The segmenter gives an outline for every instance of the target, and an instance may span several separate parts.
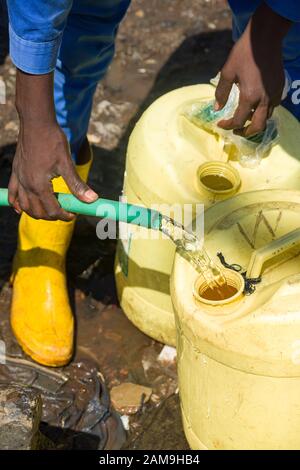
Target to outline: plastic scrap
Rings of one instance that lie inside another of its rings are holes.
[[[229,119],[233,116],[239,101],[239,88],[234,84],[230,93],[227,103],[221,110],[217,111],[214,108],[215,100],[193,102],[185,109],[184,114],[189,120],[199,127],[208,131],[216,135],[224,141],[224,146],[229,144],[232,148],[229,155],[234,154],[234,158],[239,160],[243,166],[254,168],[259,165],[262,159],[267,155],[271,148],[277,141],[279,129],[279,122],[277,118],[273,117],[267,120],[266,130],[248,138],[242,136],[231,130],[224,130],[217,125],[221,120]],[[210,82],[216,86],[219,80],[219,74]]]

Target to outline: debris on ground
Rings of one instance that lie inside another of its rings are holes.
[[[178,394],[174,394],[167,398],[157,407],[151,410],[148,414],[144,414],[140,419],[139,426],[140,432],[134,435],[128,440],[124,449],[131,450],[188,450],[189,448],[188,444],[184,436],[180,413],[180,406]]]
[[[175,363],[177,355],[177,353],[176,348],[166,345],[165,345],[161,351],[158,357],[158,361],[162,363],[163,364],[170,364]]]
[[[129,415],[137,413],[149,400],[152,394],[152,390],[151,388],[127,382],[114,387],[111,390],[111,400],[114,407],[118,412],[122,414]]]
[[[18,357],[7,356],[6,363],[0,367],[0,383],[18,383],[17,387],[30,385],[30,389],[24,388],[25,398],[33,396],[31,401],[20,398],[28,408],[29,418],[36,418],[35,431],[39,429],[40,422],[42,421],[40,428],[43,434],[53,441],[57,449],[105,449],[107,437],[103,430],[103,425],[111,411],[109,394],[102,376],[93,362],[87,359],[79,362],[74,362],[63,368],[55,370],[38,365],[29,360]],[[11,407],[17,411],[11,414],[7,404],[3,412],[10,415],[13,422],[23,417],[18,413],[18,404],[11,401]],[[121,446],[125,440],[125,432],[120,431],[121,436],[117,436]],[[38,407],[34,399],[37,395],[39,399],[39,414],[33,410]],[[28,429],[34,425],[28,422]],[[18,394],[10,396],[18,398]],[[1,433],[1,417],[0,419],[0,435]],[[1,402],[0,404],[0,417],[1,415]]]
[[[39,429],[42,413],[42,405],[40,396],[36,391],[30,388],[22,388],[17,386],[0,384],[0,450],[35,450],[39,448]]]

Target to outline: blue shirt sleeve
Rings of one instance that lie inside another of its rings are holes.
[[[265,0],[265,3],[274,11],[280,15],[294,22],[300,22],[300,0]],[[235,14],[240,16],[242,15],[245,17],[251,13],[251,16],[255,10],[262,4],[263,0],[228,0],[229,5],[235,13]]]
[[[23,71],[32,74],[45,74],[54,70],[64,28],[66,24],[67,18],[73,4],[73,0],[50,0],[46,1],[36,0],[7,0],[9,19],[10,51],[10,55],[14,64]]]
[[[267,5],[274,11],[279,14],[279,15],[288,19],[294,22],[300,22],[300,1],[298,0],[265,0]]]

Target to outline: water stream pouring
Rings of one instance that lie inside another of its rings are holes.
[[[219,286],[223,286],[226,282],[222,273],[222,269],[212,262],[208,254],[203,248],[201,243],[193,233],[187,231],[182,224],[177,223],[172,219],[163,215],[158,211],[132,204],[100,198],[96,201],[92,203],[84,203],[71,194],[55,193],[58,201],[62,208],[73,213],[104,218],[136,225],[147,228],[161,231],[173,241],[179,249],[183,250],[190,261],[199,272],[201,272],[209,287],[218,291]],[[0,189],[0,206],[9,206],[8,193],[8,189]]]

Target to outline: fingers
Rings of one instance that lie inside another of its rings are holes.
[[[216,89],[215,96],[216,101],[215,106],[215,110],[218,111],[222,109],[225,105],[226,104],[232,87],[234,83],[234,79],[226,75],[225,71],[221,71],[220,79]]]
[[[57,125],[52,126],[38,127],[40,132],[37,136],[36,128],[30,129],[26,134],[20,131],[19,141],[14,159],[12,176],[11,176],[9,188],[9,201],[18,212],[24,211],[32,217],[38,219],[71,221],[76,216],[62,209],[54,195],[51,179],[57,176],[62,176],[72,193],[80,200],[86,202],[93,202],[98,198],[97,194],[88,187],[79,177],[72,162],[66,137],[62,131]]]
[[[245,123],[251,118],[253,111],[252,112],[253,107],[252,103],[245,99],[241,96],[238,107],[237,108],[235,112],[233,117],[227,120],[223,120],[218,123],[218,126],[226,130],[236,129],[240,129],[244,127]]]
[[[52,186],[50,183],[51,190],[47,191],[47,193],[42,199],[42,203],[44,210],[45,214],[47,214],[47,220],[55,220],[70,221],[74,219],[76,215],[69,212],[68,212],[61,208],[53,192]]]
[[[10,205],[14,207],[15,211],[20,214],[21,213],[21,209],[19,205],[17,197],[18,195],[18,181],[14,171],[13,172],[10,179],[8,187],[8,200]]]
[[[9,187],[9,203],[13,206],[17,213],[21,214],[23,210],[34,219],[55,220],[70,221],[74,219],[75,215],[64,210],[60,206],[53,192],[51,183],[48,183],[48,189],[39,195],[32,192],[25,191],[21,184],[18,184],[15,174],[13,173],[10,180]]]
[[[28,193],[23,189],[21,185],[19,185],[18,190],[18,192],[17,201],[21,210],[21,211],[28,212],[31,208],[30,202],[29,200]]]
[[[65,221],[69,221],[75,219],[75,215],[64,210],[60,206],[53,192],[52,186],[49,181],[45,189],[39,194],[28,193],[24,191],[20,187],[19,194],[20,204],[22,209],[32,217],[36,219],[52,220],[53,221],[58,220]],[[27,195],[28,206],[27,208],[24,202]]]
[[[238,106],[232,118],[218,122],[219,127],[225,130],[234,130],[245,137],[249,137],[264,131],[267,124],[267,120],[271,117],[275,107],[265,102],[260,102],[258,105],[247,98],[244,98],[241,92]],[[245,127],[246,122],[251,120],[250,126]]]
[[[61,174],[63,177],[71,192],[80,200],[88,203],[96,201],[98,199],[98,195],[84,182],[81,179],[76,172],[75,167],[71,159],[68,159],[65,167]]]
[[[258,106],[254,113],[250,124],[245,130],[244,136],[249,137],[259,133],[265,130],[269,114],[269,107],[264,105],[259,105],[261,106]]]

